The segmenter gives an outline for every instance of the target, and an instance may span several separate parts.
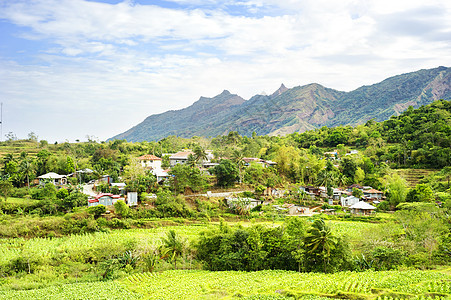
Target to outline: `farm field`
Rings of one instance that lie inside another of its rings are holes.
[[[107,249],[116,245],[136,244],[138,249],[144,249],[149,246],[158,244],[160,240],[169,230],[173,230],[189,241],[193,241],[200,233],[210,227],[218,226],[218,224],[208,224],[190,225],[161,227],[146,229],[127,229],[113,230],[109,232],[97,232],[92,234],[74,235],[58,238],[34,238],[30,239],[20,238],[9,238],[0,240],[0,265],[6,264],[10,261],[25,253],[34,257],[42,257],[47,259],[65,253],[70,257],[74,257],[78,253],[89,251],[91,249]],[[369,228],[378,228],[379,224],[357,222],[339,221],[327,221],[337,235],[346,235],[352,238],[361,234],[362,230]],[[260,224],[265,224],[269,226],[280,226],[281,222],[272,223],[266,222]],[[247,226],[252,223],[247,222],[245,223],[229,223],[229,225],[240,224]]]
[[[0,291],[0,299],[177,299],[351,299],[375,299],[379,300],[402,299],[449,299],[451,295],[451,276],[445,272],[412,270],[406,271],[389,271],[341,272],[333,274],[303,273],[288,271],[277,271],[239,272],[235,271],[217,272],[194,270],[171,270],[158,273],[147,273],[135,274],[120,280],[106,282],[84,283],[72,284],[25,291]]]

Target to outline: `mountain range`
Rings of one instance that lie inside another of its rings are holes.
[[[382,121],[399,114],[410,106],[416,108],[422,105],[428,104],[438,99],[451,100],[451,68],[443,67],[438,67],[399,75],[385,79],[381,82],[368,86],[363,86],[349,92],[334,90],[315,83],[289,89],[282,84],[279,89],[270,95],[256,95],[247,100],[226,90],[212,98],[202,97],[190,106],[182,109],[149,116],[142,122],[130,129],[109,139],[125,139],[132,142],[158,140],[171,135],[183,137],[202,136],[214,136],[226,134],[230,131],[236,131],[240,134],[250,136],[254,131],[259,135],[283,135],[295,132],[300,132],[324,126],[353,125],[362,124],[371,119]]]

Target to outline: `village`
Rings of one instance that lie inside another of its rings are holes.
[[[370,186],[364,186],[357,184],[352,184],[348,186],[331,188],[326,186],[298,185],[296,193],[302,198],[303,206],[287,202],[279,205],[292,191],[279,187],[267,187],[257,195],[247,186],[241,185],[238,192],[235,188],[219,192],[211,191],[195,194],[187,187],[185,195],[191,197],[195,196],[211,198],[222,198],[230,209],[247,212],[268,204],[280,214],[295,216],[309,216],[322,213],[333,215],[337,210],[341,212],[367,216],[374,215],[376,211],[376,206],[386,199],[383,192],[375,189]],[[89,196],[86,205],[90,207],[100,205],[111,207],[119,200],[123,201],[130,207],[139,206],[138,192],[128,190],[125,182],[114,182],[110,175],[102,175],[99,179],[92,180],[82,185],[82,192]],[[171,175],[171,168],[177,165],[188,165],[194,158],[195,153],[190,150],[179,151],[180,152],[165,155],[168,159],[169,166],[164,169],[162,163],[163,159],[151,154],[142,155],[136,158],[139,166],[143,170],[154,176],[158,185],[168,187],[170,179],[178,180],[175,175]],[[64,188],[68,182],[67,178],[93,173],[92,169],[82,169],[67,175],[62,175],[52,172],[37,177],[40,186],[50,182],[59,188]],[[206,150],[202,160],[194,166],[209,176],[215,177],[211,172],[211,168],[218,166],[221,159],[215,159],[212,151]],[[252,164],[260,165],[266,168],[273,168],[278,164],[273,161],[249,157],[243,157],[241,162],[244,169]],[[324,160],[335,161],[338,151],[324,152]],[[108,185],[115,193],[101,192],[97,187],[101,185]],[[356,155],[358,150],[351,150],[347,155]],[[158,197],[154,194],[147,195],[148,199]],[[315,203],[315,206],[305,206],[308,202]],[[275,198],[279,199],[278,204],[273,203]],[[238,177],[235,183],[239,183]]]

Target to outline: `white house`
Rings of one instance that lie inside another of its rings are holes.
[[[261,205],[265,202],[263,200],[259,200],[251,198],[232,198],[228,197],[230,198],[226,198],[227,205],[231,208],[232,208],[240,206],[244,207],[247,209],[251,209],[257,206],[257,205]]]
[[[366,190],[363,190],[364,197],[370,199],[375,199],[380,200],[382,198],[383,192],[379,191],[375,189],[370,189]]]
[[[39,184],[44,185],[49,182],[54,184],[55,185],[62,185],[67,184],[67,176],[65,175],[60,175],[56,173],[52,172],[36,177],[39,179]]]
[[[189,151],[181,151],[176,153],[169,157],[171,167],[175,166],[177,164],[183,164],[187,162],[189,154],[194,155],[194,152],[187,150]]]
[[[137,158],[140,162],[142,167],[145,168],[157,169],[157,168],[161,169],[162,159],[154,155],[146,154],[148,155],[144,155]]]
[[[156,168],[151,170],[152,174],[156,176],[157,180],[157,182],[160,182],[165,179],[169,177],[168,171],[160,168]]]
[[[347,197],[342,197],[340,201],[341,201],[341,206],[346,207],[351,206],[359,202],[360,200],[360,199],[354,196],[349,196]]]

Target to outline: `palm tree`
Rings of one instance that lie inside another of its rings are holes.
[[[241,185],[242,181],[242,169],[244,166],[245,165],[244,158],[242,151],[235,149],[233,153],[233,161],[237,164],[239,172],[239,182]]]
[[[177,269],[177,258],[183,255],[185,248],[186,241],[179,236],[178,236],[174,230],[170,230],[167,234],[166,238],[163,237],[162,240],[163,244],[160,250],[161,256],[161,258],[169,258],[170,261],[174,261],[174,268]]]
[[[26,176],[27,180],[27,186],[29,189],[30,185],[30,179],[29,181],[30,173],[31,175],[33,170],[32,166],[32,162],[26,157],[20,164],[20,168],[22,173]]]
[[[193,154],[189,154],[187,160],[186,164],[191,167],[194,167],[196,164],[196,159],[194,155]]]
[[[199,145],[195,147],[193,153],[194,151],[194,156],[197,164],[200,161],[204,161],[208,159],[206,151]]]
[[[331,230],[325,223],[323,219],[316,219],[313,224],[311,228],[307,231],[308,234],[305,239],[305,244],[308,254],[316,254],[322,257],[324,266],[324,272],[326,272],[327,264],[329,260],[331,251],[336,248],[336,238],[332,234]]]

